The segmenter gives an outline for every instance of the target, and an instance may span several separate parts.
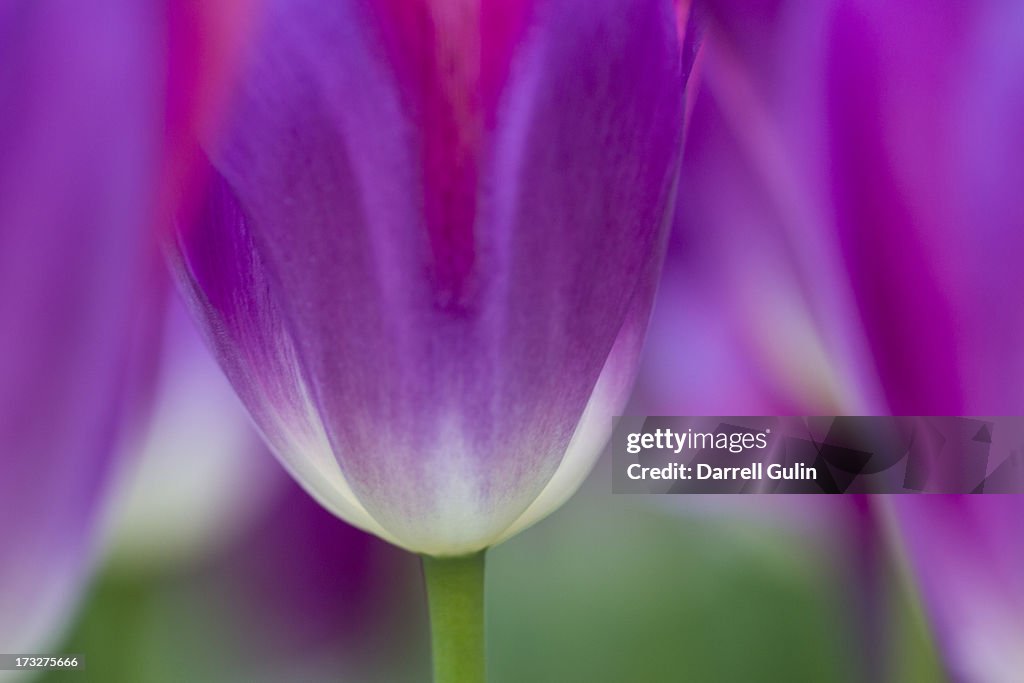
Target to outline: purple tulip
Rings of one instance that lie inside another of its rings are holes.
[[[1024,319],[1014,308],[1024,289],[1024,203],[1020,122],[1024,114],[1024,9],[1008,3],[899,3],[859,0],[852,2],[714,2],[702,71],[706,86],[695,106],[680,183],[680,220],[671,245],[642,387],[655,412],[995,415],[1020,414],[1024,391]],[[1013,648],[1023,641],[1019,525],[1023,510],[1015,498],[901,497],[888,499],[950,669],[967,682],[1015,680],[1021,670]]]
[[[57,634],[82,584],[96,543],[96,529],[127,423],[141,416],[142,360],[138,352],[150,329],[139,309],[151,299],[149,264],[159,264],[151,234],[161,201],[158,188],[172,174],[173,145],[165,141],[165,106],[171,100],[188,102],[189,93],[166,85],[169,43],[180,57],[188,56],[193,46],[178,40],[173,18],[192,3],[178,3],[173,10],[161,2],[40,0],[0,4],[0,243],[0,514],[4,527],[4,544],[0,554],[0,650],[10,653],[40,650]],[[199,113],[195,103],[179,112]],[[183,14],[178,29],[192,25]],[[171,75],[185,76],[176,66]]]
[[[1019,162],[1024,146],[1019,124],[1024,111],[1024,8],[1006,3],[949,4],[939,11],[930,5],[863,2],[822,13],[820,56],[825,78],[813,92],[821,138],[831,157],[814,168],[824,174],[836,232],[886,410],[899,414],[1019,415],[1024,404],[1024,319],[1014,309],[1024,291],[1020,257],[1024,252],[1024,179]],[[904,496],[889,500],[918,585],[950,671],[957,680],[995,682],[1019,679],[1021,660],[1016,653],[1024,639],[1024,565],[1019,529],[1024,513],[1018,497],[924,499]],[[994,434],[994,438],[1012,439],[1018,435]]]
[[[1024,286],[1016,255],[1024,253],[1024,217],[1016,124],[1024,107],[1020,43],[1011,32],[1021,25],[1021,11],[997,3],[951,4],[940,12],[924,5],[866,1],[829,3],[765,2],[753,14],[746,3],[715,3],[702,72],[707,86],[696,102],[682,175],[677,230],[672,239],[652,344],[646,399],[671,412],[765,410],[778,413],[1013,414],[1020,411],[1024,384],[1011,379],[1024,373],[1024,319],[1006,308]]]
[[[0,379],[0,519],[4,519],[4,546],[0,554],[0,650],[20,653],[43,644],[73,598],[90,552],[90,542],[115,452],[116,422],[124,405],[124,386],[143,252],[158,164],[158,85],[151,76],[162,62],[144,3],[6,2],[0,11],[0,215]]]
[[[211,189],[199,224],[180,229],[172,260],[225,371],[281,461],[313,496],[343,519],[410,550],[441,555],[466,553],[492,545],[550,513],[572,493],[591,466],[627,393],[650,308],[680,157],[684,79],[675,11],[670,2],[551,1],[484,3],[283,0],[270,3],[266,27],[239,91],[228,135],[206,148],[213,167]]]
[[[856,310],[886,408],[897,414],[1014,414],[1021,410],[1024,386],[1018,379],[1024,371],[1024,319],[1008,311],[1003,303],[1024,292],[1024,277],[1015,256],[1024,252],[1024,203],[1018,190],[1023,179],[1015,157],[1022,144],[1016,125],[1023,108],[1020,34],[1024,12],[1001,3],[948,4],[939,11],[923,4],[863,2],[823,10],[805,30],[816,30],[821,41],[791,55],[793,63],[813,58],[823,65],[821,77],[806,89],[808,123],[803,140],[828,152],[816,155],[809,171],[823,180],[819,188],[828,201],[828,215],[854,296]]]

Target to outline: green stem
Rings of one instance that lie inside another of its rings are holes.
[[[486,679],[484,627],[484,550],[476,554],[458,557],[439,557],[423,556],[423,564],[428,596],[431,631],[434,683],[484,683]]]

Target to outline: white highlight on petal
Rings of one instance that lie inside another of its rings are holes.
[[[400,479],[400,486],[389,487],[416,492],[404,499],[376,498],[369,504],[369,515],[387,531],[387,540],[409,551],[437,556],[455,556],[473,553],[495,544],[502,533],[534,500],[536,488],[509,486],[498,477],[491,481],[494,472],[480,459],[480,455],[467,440],[466,416],[453,409],[440,418],[438,429],[430,435],[380,435],[388,451],[365,455],[369,458],[384,458],[403,463],[419,463],[414,467],[393,469],[382,475]],[[511,443],[508,449],[522,448],[521,444]],[[550,453],[549,461],[557,457],[559,453]],[[500,490],[488,489],[488,481]]]
[[[282,345],[286,350],[286,357],[291,360],[292,375],[301,393],[303,409],[290,415],[269,405],[264,406],[262,415],[269,416],[271,424],[261,430],[265,439],[281,463],[293,478],[322,506],[348,523],[397,545],[402,545],[371,516],[357,498],[336,460],[324,427],[300,372],[290,340],[283,340]]]
[[[493,541],[492,545],[502,542],[538,522],[560,507],[577,491],[589,474],[610,437],[613,427],[613,417],[623,409],[635,374],[639,346],[645,326],[638,330],[634,329],[627,323],[612,348],[559,467],[540,494],[519,517]]]
[[[434,503],[430,513],[406,520],[399,512],[392,519],[382,520],[396,536],[399,545],[415,552],[441,556],[456,556],[478,551],[493,544],[493,540],[507,521],[501,519],[500,510],[485,508],[487,503],[493,504],[480,491],[480,463],[465,439],[461,415],[451,414],[444,418],[434,444],[425,447],[424,456],[427,460],[423,481],[409,483],[431,490]],[[501,501],[500,508],[506,509],[525,506],[526,501]]]

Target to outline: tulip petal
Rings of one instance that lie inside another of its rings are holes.
[[[170,260],[184,287],[186,295],[218,360],[267,441],[287,469],[305,486],[311,495],[355,525],[382,535],[386,535],[358,503],[333,456],[322,423],[310,402],[307,386],[298,372],[293,343],[284,326],[265,271],[253,245],[248,224],[230,188],[210,169],[209,192],[199,208],[197,221],[182,232]]]
[[[643,283],[636,292],[623,324],[557,470],[536,498],[514,523],[503,532],[498,542],[505,540],[539,521],[564,504],[580,487],[592,468],[596,454],[600,453],[610,437],[616,416],[622,413],[637,374],[640,355],[653,303],[656,280],[653,276],[659,265],[659,261],[652,261],[649,272],[638,273],[638,282]]]
[[[823,83],[821,120],[829,122],[825,141],[829,146],[829,183],[835,209],[834,221],[867,335],[892,410],[897,414],[961,414],[965,409],[958,380],[947,381],[960,371],[955,341],[956,313],[950,305],[947,263],[951,263],[944,216],[951,199],[945,142],[948,132],[944,110],[935,108],[956,72],[954,65],[963,21],[953,13],[887,3],[862,3],[858,6],[836,6],[823,27],[830,37],[823,55],[827,70]],[[929,342],[917,343],[925,329]]]
[[[952,191],[959,201],[946,237],[953,255],[947,263],[954,276],[950,294],[957,313],[956,338],[967,412],[977,414],[1020,414],[1024,405],[1024,316],[1010,312],[1024,296],[1024,272],[1019,259],[1024,250],[1024,170],[1020,162],[1024,151],[1024,136],[1020,135],[1020,123],[1024,116],[1024,6],[1019,3],[996,3],[984,11],[978,21],[969,60],[973,77],[963,79],[961,94],[952,96],[956,134],[952,144],[951,166],[958,171]]]
[[[797,24],[802,34],[821,37],[792,48],[785,62],[786,82],[801,83],[792,102],[801,127],[798,137],[813,175],[825,181],[807,189],[826,199],[846,270],[856,296],[857,310],[885,396],[883,410],[897,414],[1014,414],[1024,398],[1020,382],[1006,382],[1005,377],[1022,369],[1020,316],[1005,315],[1003,300],[1021,293],[1022,278],[1012,261],[994,255],[1019,253],[1024,247],[1014,133],[1024,101],[1020,93],[1020,40],[1008,34],[1021,25],[1021,9],[1014,5],[978,3],[946,5],[939,11],[927,4],[867,1],[826,5]],[[809,63],[822,65],[821,73],[800,80]]]
[[[908,551],[910,566],[921,589],[926,613],[931,617],[942,652],[955,680],[1007,683],[1018,680],[1024,663],[1020,646],[1024,639],[1024,551],[1019,541],[1021,521],[1024,517],[1024,497],[1017,495],[989,495],[978,496],[894,496],[890,501],[901,538]]]

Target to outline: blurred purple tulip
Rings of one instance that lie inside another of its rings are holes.
[[[112,463],[120,411],[124,409],[124,384],[141,272],[159,155],[158,81],[161,57],[145,3],[14,2],[0,8],[0,192],[0,313],[5,331],[0,336],[0,519],[4,520],[5,547],[0,552],[0,646],[9,653],[40,646],[76,592]]]
[[[1024,295],[1024,276],[1019,261],[1024,252],[1024,179],[1019,162],[1024,143],[1019,127],[1024,108],[1024,7],[1007,3],[926,5],[861,2],[824,13],[818,24],[825,78],[810,98],[823,125],[819,140],[831,154],[815,168],[825,176],[838,238],[886,409],[896,414],[1019,415],[1024,404],[1024,318],[1014,312],[1014,301]],[[1017,680],[1021,670],[1017,651],[1024,640],[1024,564],[1019,531],[1024,515],[1018,498],[898,498],[891,503],[945,658],[956,680],[992,682]]]
[[[828,151],[815,156],[810,172],[825,180],[820,189],[829,200],[830,219],[856,301],[856,309],[888,410],[896,414],[1015,414],[1024,402],[1024,319],[1004,305],[1024,292],[1024,277],[1016,258],[1024,252],[1024,198],[1019,191],[1023,177],[1015,156],[1024,141],[1016,126],[1024,109],[1021,61],[1024,11],[1001,2],[925,4],[861,2],[835,5],[803,28],[821,37],[809,53],[796,50],[793,63],[814,57],[822,66],[821,78],[806,89],[808,120],[818,124],[805,126],[805,146]]]
[[[680,158],[685,80],[675,10],[671,2],[552,1],[487,3],[272,1],[262,38],[243,81],[227,137],[209,145],[212,187],[198,224],[182,223],[172,261],[226,373],[281,461],[313,496],[341,518],[412,551],[443,555],[467,553],[497,543],[548,514],[569,497],[589,470],[629,389],[653,294]]]
[[[808,173],[800,148],[807,113],[795,106],[792,81],[814,79],[813,69],[784,71],[781,57],[790,40],[805,46],[816,34],[791,30],[798,3],[772,2],[757,3],[722,2],[709,4],[707,38],[701,64],[702,86],[695,99],[681,177],[677,213],[636,400],[646,414],[815,414],[871,412],[866,387],[873,375],[851,308],[850,294],[824,211],[829,207]]]
[[[172,174],[165,134],[165,93],[187,100],[189,93],[167,90],[168,44],[182,57],[193,47],[179,42],[171,20],[193,3],[129,2],[110,1],[91,3],[42,0],[0,4],[0,250],[0,514],[4,527],[4,546],[0,553],[0,649],[6,652],[36,651],[52,639],[68,613],[88,568],[104,499],[129,417],[140,417],[143,361],[137,351],[150,332],[143,308],[153,293],[150,266],[158,264],[151,232],[157,220],[160,185]]]
[[[703,74],[706,85],[695,106],[680,183],[679,220],[670,248],[639,395],[653,412],[685,413],[984,415],[1020,414],[1024,389],[1024,319],[1013,308],[1024,289],[1024,201],[1019,123],[1024,110],[1024,10],[1010,3],[894,3],[860,0],[853,2],[711,2]],[[1023,511],[1015,498],[928,500],[905,496],[890,500],[950,667],[963,681],[1009,681],[1020,675],[1013,648],[1022,643],[1020,583],[1024,570],[1017,531]]]

